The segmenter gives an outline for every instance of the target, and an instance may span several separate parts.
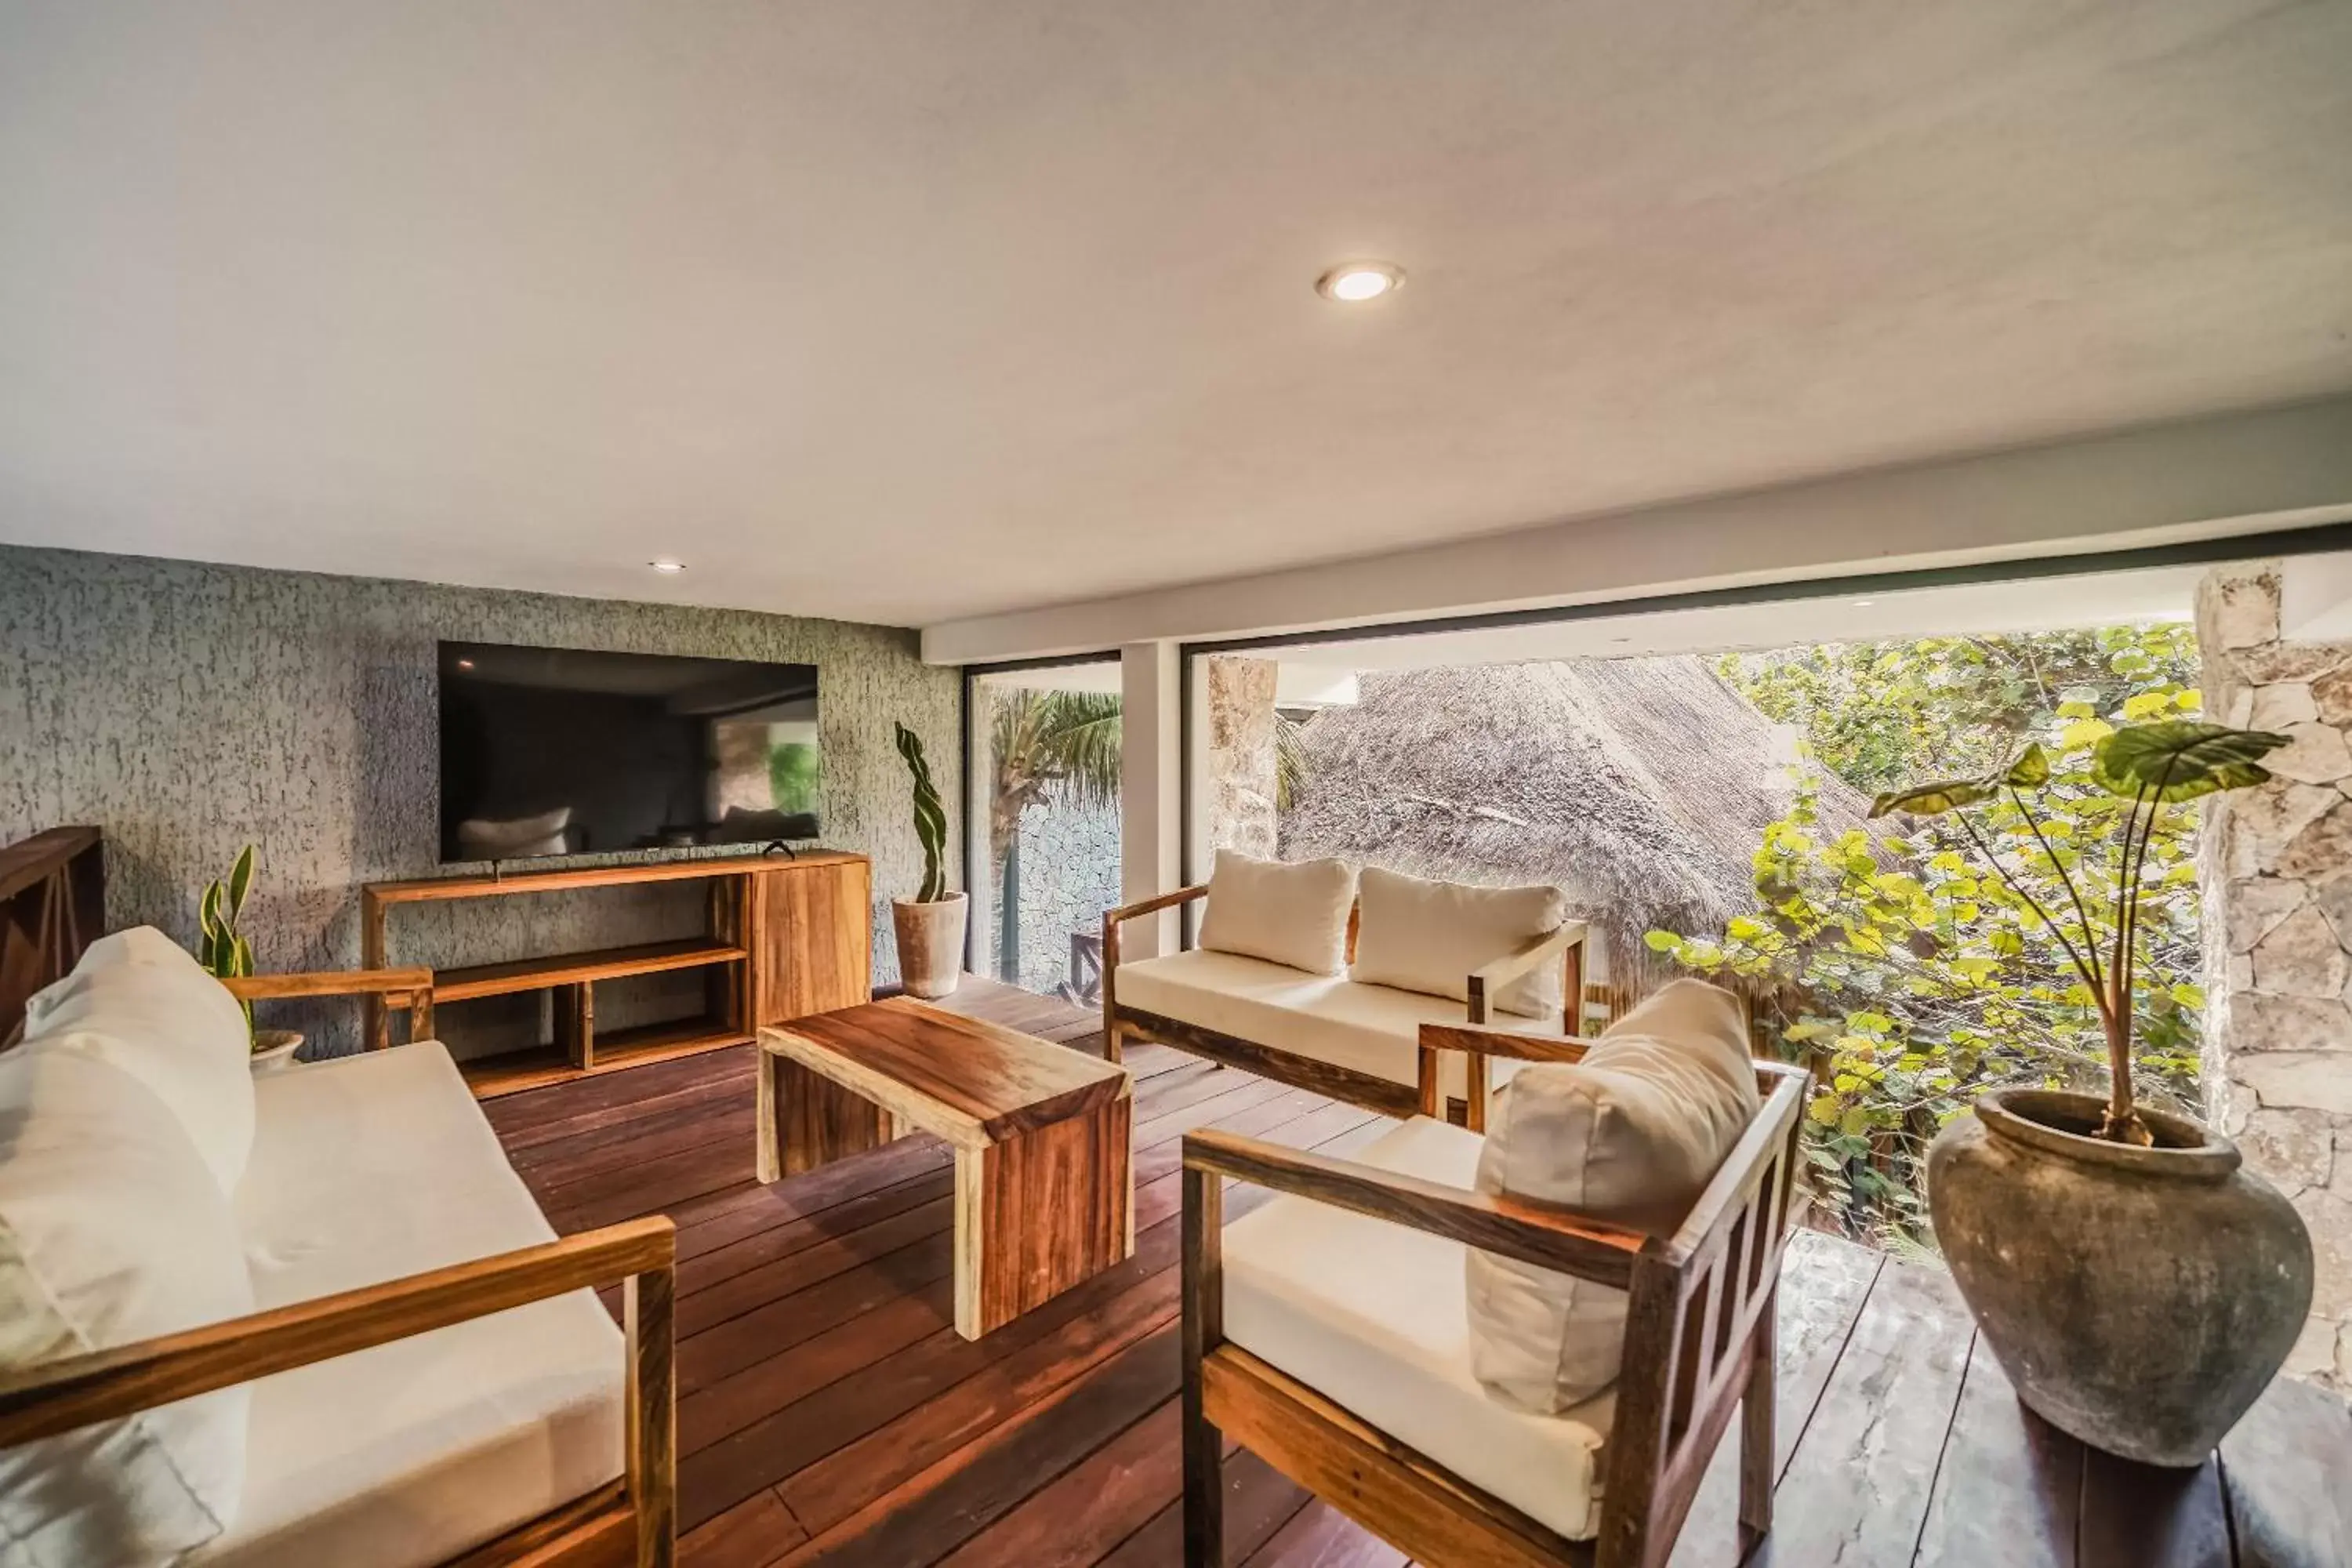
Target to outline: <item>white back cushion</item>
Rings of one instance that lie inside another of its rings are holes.
[[[1559,928],[1565,914],[1564,895],[1555,887],[1485,888],[1414,877],[1366,866],[1357,885],[1360,911],[1357,954],[1349,973],[1357,981],[1467,1001],[1469,972],[1523,950]],[[1561,1007],[1562,971],[1553,961],[1488,998],[1494,1008],[1523,1016],[1547,1016]]]
[[[74,1049],[122,1069],[142,1082],[180,1121],[222,1193],[232,1195],[245,1169],[255,1134],[249,1029],[242,1007],[191,955],[151,926],[117,932],[91,944],[68,977],[36,994],[27,1004],[26,1042]]]
[[[253,1310],[252,1289],[229,1204],[172,1112],[136,1077],[75,1049],[29,1044],[0,1055],[0,1367],[12,1371],[241,1315]],[[248,1393],[239,1386],[0,1452],[0,1565],[9,1568],[161,1563],[218,1535],[233,1518],[243,1483]]]
[[[1538,1063],[1522,1068],[1496,1100],[1477,1174],[1477,1190],[1556,1205],[1621,1224],[1661,1229],[1679,1222],[1754,1118],[1760,1103],[1740,1010],[1732,994],[1702,981],[1675,981],[1611,1027],[1580,1064]],[[1626,1301],[1624,1291],[1475,1250],[1465,1262],[1474,1373],[1491,1394],[1517,1407],[1546,1413],[1570,1409],[1611,1385],[1622,1358]]]
[[[1313,973],[1337,976],[1346,969],[1346,929],[1356,889],[1356,869],[1344,860],[1322,859],[1293,863],[1262,861],[1225,848],[1216,852],[1200,935],[1202,948],[1260,958]]]

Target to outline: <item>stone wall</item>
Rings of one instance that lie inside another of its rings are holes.
[[[1021,943],[1019,983],[1028,989],[1046,992],[1069,978],[1070,934],[1075,931],[1099,932],[1102,914],[1121,902],[1120,811],[1118,803],[1087,804],[1066,798],[1057,790],[1024,816],[1021,825],[1019,866]]]
[[[2196,605],[2206,713],[2217,721],[2284,732],[2293,742],[2266,760],[2273,780],[2261,788],[2208,798],[2200,860],[2209,999],[2204,1079],[2209,1117],[2238,1140],[2249,1163],[2289,1196],[2311,1230],[2318,1264],[2313,1319],[2287,1370],[2352,1389],[2352,644],[2287,643],[2280,638],[2280,563],[2218,567],[2201,582]]]
[[[1207,763],[1209,848],[1233,848],[1258,858],[1276,858],[1277,852],[1276,661],[1230,656],[1204,658],[1208,739]]]
[[[96,824],[106,833],[109,927],[152,923],[183,942],[194,940],[198,893],[249,842],[258,846],[258,879],[244,921],[265,972],[354,967],[359,960],[359,884],[438,872],[436,638],[816,664],[821,684],[822,843],[874,857],[873,955],[877,984],[898,978],[887,900],[915,889],[923,865],[892,726],[901,720],[921,735],[951,817],[961,803],[959,672],[923,664],[914,631],[825,620],[0,546],[0,845],[61,824]],[[678,883],[408,909],[394,925],[393,961],[449,966],[688,935],[703,928],[702,887]],[[444,1038],[462,1056],[522,1044],[545,1026],[538,994],[453,1005],[439,1013]],[[613,1027],[698,1010],[702,977],[684,972],[600,987],[598,1022]],[[310,1032],[314,1054],[356,1047],[356,1006],[337,1002],[275,1004],[268,1021]]]

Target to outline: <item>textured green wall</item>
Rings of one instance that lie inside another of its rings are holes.
[[[110,926],[154,923],[184,942],[193,936],[197,894],[247,840],[259,845],[259,882],[245,920],[264,970],[352,966],[359,958],[359,884],[437,871],[436,639],[445,638],[813,663],[820,669],[824,778],[824,843],[874,857],[876,982],[896,980],[887,900],[918,883],[921,863],[891,727],[901,719],[920,733],[951,813],[961,802],[958,672],[920,664],[914,632],[860,624],[0,546],[0,844],[52,826],[91,822],[107,833]],[[467,907],[395,910],[392,959],[446,966],[683,934],[700,928],[699,884],[503,900]],[[461,1054],[511,1046],[540,1026],[534,998],[453,1007],[442,1032]],[[600,1025],[694,1011],[698,983],[689,975],[600,988]],[[271,1018],[311,1032],[331,1051],[355,1043],[353,1012],[338,1005]]]

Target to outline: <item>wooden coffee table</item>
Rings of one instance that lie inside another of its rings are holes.
[[[759,1181],[768,1184],[924,1130],[954,1149],[954,1292],[956,1330],[974,1340],[1132,1254],[1134,1245],[1130,1169],[1131,1079],[1124,1068],[994,1025],[896,998],[811,1016],[760,1031],[756,1140]]]

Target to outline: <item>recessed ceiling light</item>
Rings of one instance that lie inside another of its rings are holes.
[[[461,658],[456,661],[457,668],[462,670],[471,670],[475,668],[475,662],[472,658]]]
[[[666,574],[676,574],[683,572],[686,568],[683,563],[675,559],[662,558],[647,563],[652,570]]]
[[[1872,599],[1859,599],[1853,602],[1853,607],[1863,608],[1870,607],[1875,603]]]
[[[1374,300],[1400,289],[1405,278],[1402,269],[1391,263],[1368,260],[1344,263],[1330,269],[1318,280],[1316,288],[1322,296],[1336,302],[1359,303]]]

